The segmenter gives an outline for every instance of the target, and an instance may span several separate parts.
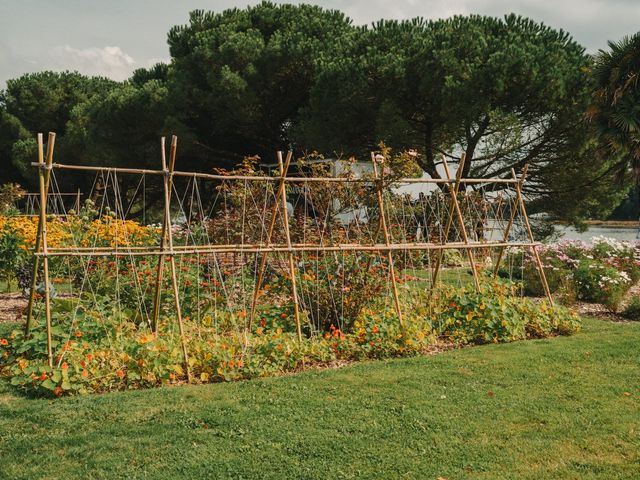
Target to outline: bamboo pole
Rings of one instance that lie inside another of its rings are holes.
[[[454,208],[463,239],[464,244],[468,246],[469,241],[459,203],[457,197],[457,189],[455,193],[452,197]],[[474,254],[472,249],[467,249],[467,254],[471,267],[476,291],[480,292],[480,284],[476,267]],[[445,171],[445,175],[449,180],[450,176],[447,160],[443,158],[443,164]],[[462,169],[462,164],[459,168]],[[457,183],[457,184],[459,188],[459,183]]]
[[[333,243],[325,244],[303,243],[292,243],[290,248],[287,244],[267,244],[263,243],[253,244],[213,244],[191,245],[174,245],[174,253],[180,255],[186,252],[216,252],[223,251],[227,253],[231,251],[237,251],[241,253],[253,253],[279,251],[311,251],[320,250],[331,251],[354,248],[363,248],[371,250],[397,250],[407,248],[412,249],[436,249],[441,243],[421,242],[411,242],[409,243],[392,243],[388,245],[381,243]],[[49,256],[62,256],[68,253],[85,253],[89,255],[99,254],[130,255],[158,255],[164,252],[156,247],[147,247],[140,246],[134,247],[115,248],[111,247],[61,247],[48,249]],[[495,247],[504,244],[500,241],[491,241],[477,242],[469,241],[468,246],[475,249]],[[449,245],[465,246],[464,242],[449,242]],[[516,245],[516,243],[504,242],[509,245]]]
[[[513,206],[512,206],[508,223],[503,236],[503,243],[508,241],[512,226],[515,220],[516,213],[519,209],[521,193],[521,189],[527,174],[528,164],[525,164],[518,184],[519,188],[516,188],[516,195]],[[505,247],[498,249],[498,255],[494,269],[493,276],[496,277],[498,273],[504,253]],[[514,168],[511,170],[513,178],[517,178]]]
[[[170,263],[170,271],[177,318],[181,343],[184,359],[184,364],[188,383],[191,383],[191,375],[187,348],[182,317],[179,291],[177,279],[176,266],[173,247],[173,239],[171,227],[170,207],[170,203],[172,188],[172,175],[175,165],[177,146],[177,137],[173,135],[170,148],[170,157],[168,169],[166,164],[164,138],[162,138],[162,166],[166,174],[164,178],[164,224],[168,227],[164,229],[166,237],[165,244],[168,244],[168,255]]]
[[[448,237],[453,220],[455,206],[453,200],[453,198],[456,198],[461,181],[461,177],[466,158],[465,154],[462,153],[456,175],[455,182],[452,187],[449,182],[449,190],[452,196],[452,200],[447,218],[447,220],[441,241],[442,244],[448,244]],[[432,274],[432,279],[429,297],[430,298],[437,283],[439,273],[443,255],[443,251],[439,251],[436,260]]]
[[[281,151],[277,153],[278,164],[282,180],[283,189],[280,197],[281,203],[283,223],[287,246],[290,250],[288,252],[288,262],[291,279],[292,297],[294,305],[294,316],[296,327],[298,340],[302,342],[302,336],[299,301],[297,289],[296,270],[294,262],[294,254],[291,250],[292,246],[291,241],[289,225],[289,218],[287,206],[286,189],[284,186],[286,172],[285,172]],[[288,158],[290,161],[289,156],[293,154],[289,151]]]
[[[238,246],[225,246],[221,248],[212,246],[205,246],[205,248],[191,248],[178,250],[175,246],[173,252],[179,255],[199,254],[242,253],[287,252],[313,252],[362,251],[371,251],[384,252],[388,251],[441,250],[460,250],[484,248],[493,248],[513,246],[518,247],[540,246],[542,242],[493,242],[475,243],[451,242],[446,244],[430,243],[382,244],[363,245],[359,244],[341,244],[324,246],[304,245],[293,246],[279,245],[242,248]],[[110,249],[106,250],[98,248],[94,250],[72,251],[57,251],[52,249],[48,251],[48,256],[65,256],[69,257],[90,256],[161,256],[167,254],[167,250],[143,250],[135,251]],[[41,252],[37,254],[38,256],[42,256]]]
[[[537,250],[537,245],[532,245],[531,249],[533,253],[538,270],[540,279],[542,283],[548,301],[551,307],[554,305],[553,299],[550,290],[539,254]],[[520,183],[516,187],[520,208],[524,221],[529,239],[531,243],[534,243],[534,238],[525,206],[521,191]],[[523,173],[527,173],[524,169]],[[525,169],[527,168],[525,164]]]
[[[82,165],[72,165],[56,163],[52,167],[57,169],[98,172],[122,174],[140,174],[161,176],[165,173],[159,170],[132,168],[88,166]],[[225,175],[196,172],[174,171],[173,177],[186,177],[225,181],[234,180],[261,181],[279,183],[281,177],[276,177],[253,175]],[[325,182],[350,183],[366,183],[373,184],[375,180],[359,177],[286,177],[286,183]],[[420,178],[402,178],[393,180],[393,184],[452,184],[454,180],[425,177]],[[467,184],[511,184],[518,182],[508,178],[462,178],[461,182]],[[33,166],[38,166],[34,161]]]
[[[162,285],[164,273],[164,255],[166,247],[167,229],[171,228],[170,223],[168,226],[167,212],[166,204],[161,229],[160,243],[159,248],[162,253],[159,255],[156,273],[156,278],[154,292],[154,300],[151,321],[151,328],[154,333],[157,333],[157,325],[161,300]],[[165,137],[161,137],[162,171],[168,184],[163,186],[170,194],[172,190],[172,178],[168,173],[166,163],[166,154]]]
[[[47,148],[46,160],[44,163],[42,155],[43,151],[42,138],[40,134],[38,138],[38,152],[40,168],[39,173],[40,203],[41,246],[41,251],[43,258],[43,272],[44,290],[45,312],[47,336],[47,347],[48,363],[49,367],[53,367],[52,336],[51,306],[50,295],[49,266],[47,236],[47,226],[46,222],[47,210],[48,185],[46,181],[46,177],[45,170],[50,171],[53,158],[53,154],[55,142],[55,133],[49,133]]]
[[[368,275],[370,271],[373,261],[373,257],[369,256],[366,267],[365,268],[366,275],[364,281],[366,286],[368,279]],[[381,216],[379,216],[375,232],[372,237],[375,241],[377,238],[382,227],[381,220]],[[371,152],[371,156],[372,160],[376,157],[374,157],[374,152]]]
[[[36,254],[40,251],[41,246],[42,228],[43,224],[42,215],[40,214],[34,246],[34,252],[32,266],[32,276],[27,311],[27,316],[25,328],[25,335],[28,336],[32,325],[33,315],[33,309],[35,298],[40,257]],[[39,177],[44,164],[44,157],[43,134],[39,133],[37,136],[38,148],[38,159]],[[48,193],[51,169],[46,169],[44,173],[44,190]],[[51,144],[51,135],[55,138],[55,134],[50,133],[49,141]],[[42,195],[42,191],[36,195]]]
[[[294,152],[290,151],[287,154],[285,162],[282,169],[276,194],[266,238],[266,245],[271,245],[271,241],[276,221],[281,199],[285,191],[286,175]],[[260,288],[262,284],[267,260],[267,255],[266,252],[262,256],[255,285],[248,325],[250,330],[255,316],[255,311],[257,306],[257,302],[260,295]]]
[[[388,247],[391,243],[386,221],[382,188],[383,188],[384,174],[384,166],[382,166],[380,174],[378,174],[377,160],[373,152],[371,155],[374,175],[377,185],[376,189],[378,205],[380,212],[380,226],[383,232],[385,244]],[[392,253],[392,251],[388,249],[387,255],[394,299],[396,311],[400,325],[404,327],[402,312],[399,297]]]

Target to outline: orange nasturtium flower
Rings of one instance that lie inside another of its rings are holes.
[[[0,345],[1,345],[5,346],[8,345],[8,342],[6,338],[2,338],[1,340],[0,338]]]
[[[116,373],[119,378],[122,379],[125,377],[125,372],[121,369],[116,372]]]

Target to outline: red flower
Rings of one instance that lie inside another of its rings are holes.
[[[68,364],[65,362],[64,361],[61,365],[61,369],[65,370],[68,369]]]
[[[0,345],[1,345],[5,346],[8,345],[8,342],[6,338],[2,338],[1,340],[0,338]]]

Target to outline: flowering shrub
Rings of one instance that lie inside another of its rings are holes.
[[[544,245],[538,248],[549,286],[552,292],[562,293],[565,299],[574,298],[606,304],[611,310],[616,310],[630,287],[640,279],[640,247],[637,242],[620,241],[603,237],[594,237],[590,243],[579,241],[562,241],[554,244]],[[526,293],[535,296],[543,296],[544,292],[533,256],[520,250],[510,253],[512,262],[519,264],[522,257],[522,278]]]
[[[300,273],[300,296],[303,306],[315,329],[327,330],[332,324],[349,331],[365,306],[382,293],[388,274],[387,260],[379,255],[360,253],[353,254],[343,254],[337,258],[332,255],[307,255],[299,265]]]
[[[0,229],[4,232],[13,232],[19,237],[21,248],[26,251],[32,251],[34,247],[37,233],[39,218],[26,216],[0,216]],[[52,217],[47,219],[47,242],[50,247],[58,247],[68,245],[72,238],[72,235],[69,226],[62,217]]]
[[[573,273],[579,298],[588,301],[604,304],[612,310],[616,311],[631,285],[631,278],[624,270],[618,270],[614,267],[603,263],[591,260],[581,260]]]
[[[47,219],[47,243],[49,247],[90,246],[121,246],[148,245],[156,241],[158,237],[158,227],[148,227],[131,220],[122,220],[114,218],[113,212],[105,210],[105,215],[97,217],[97,211],[87,211],[84,207],[79,214],[64,217],[52,216]],[[26,251],[33,251],[38,228],[39,217],[35,216],[0,216],[0,236],[5,235],[10,232],[18,237],[21,248]],[[87,205],[92,201],[87,200]]]

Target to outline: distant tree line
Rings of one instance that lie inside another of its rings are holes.
[[[312,151],[364,159],[381,141],[394,149],[415,148],[423,171],[439,177],[438,162],[443,155],[454,163],[463,151],[467,157],[464,175],[508,176],[528,163],[530,172],[526,190],[533,210],[571,221],[605,215],[617,206],[640,171],[638,139],[638,39],[615,46],[635,52],[635,62],[623,54],[603,53],[594,59],[566,33],[515,15],[496,18],[472,15],[433,21],[418,19],[403,21],[382,20],[371,26],[356,26],[341,12],[308,5],[263,3],[252,7],[215,12],[193,11],[187,25],[173,27],[167,36],[172,63],[136,70],[128,81],[120,82],[68,72],[40,72],[9,80],[0,95],[0,179],[33,186],[35,175],[30,163],[36,158],[35,132],[57,131],[56,159],[68,163],[159,168],[159,135],[179,135],[179,169],[204,171],[236,165],[244,156],[255,155],[271,162],[277,149],[293,148],[297,153]],[[88,190],[92,179],[74,175],[64,187]],[[123,180],[123,193],[136,186]],[[626,124],[619,121],[620,109],[625,111]],[[620,75],[622,62],[626,71],[615,80],[610,72]]]

